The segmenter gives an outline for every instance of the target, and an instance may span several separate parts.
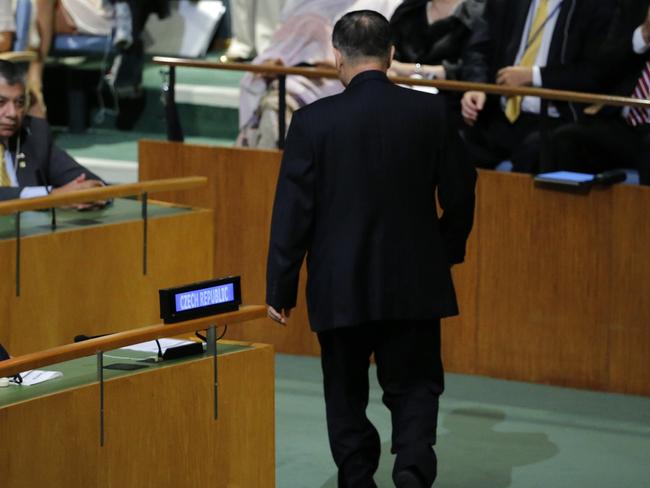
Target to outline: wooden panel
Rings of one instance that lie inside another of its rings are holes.
[[[611,267],[611,193],[596,191],[587,196],[563,193],[535,188],[529,175],[503,174],[483,172],[479,205],[481,222],[478,276],[479,284],[478,372],[499,377],[600,389],[607,387],[607,316],[609,299],[607,283]]]
[[[265,303],[266,265],[272,208],[281,156],[281,152],[201,146],[155,141],[141,141],[139,148],[139,176],[141,180],[193,175],[209,177],[207,187],[189,192],[160,193],[157,198],[172,202],[214,209],[214,276],[234,274],[241,276],[244,300],[248,303]],[[228,338],[273,343],[279,352],[298,354],[319,354],[320,350],[315,336],[309,328],[305,302],[305,274],[303,268],[297,306],[287,327],[282,327],[267,319],[250,322],[228,331]]]
[[[608,303],[610,308],[609,323],[609,372],[611,389],[628,393],[650,395],[650,370],[648,366],[650,359],[650,187],[616,187],[613,196],[613,214],[617,217],[612,220],[611,237],[613,241],[612,262],[612,279],[601,285],[609,290]]]
[[[476,345],[477,327],[477,289],[478,245],[480,233],[478,215],[468,243],[465,262],[452,268],[452,273],[459,307],[460,315],[455,317],[444,319],[442,323],[442,349],[443,363],[446,371],[470,374],[476,373],[476,361],[477,349]]]
[[[80,487],[99,487],[97,468],[100,457],[99,438],[98,402],[99,390],[98,385],[90,385],[84,388],[70,390],[60,394],[48,396],[38,401],[30,401],[0,409],[0,429],[3,439],[0,449],[0,466],[5,463],[5,467],[0,474],[0,483],[3,487],[18,488],[27,488],[51,486]]]
[[[12,487],[59,486],[73,487],[158,486],[162,487],[195,486],[272,488],[275,482],[274,433],[274,363],[272,347],[256,344],[254,349],[219,355],[219,419],[213,420],[212,360],[208,358],[135,374],[107,381],[105,388],[105,446],[99,447],[98,388],[96,384],[76,388],[0,409],[0,430],[3,434],[0,461],[2,472],[2,486]]]
[[[14,279],[4,279],[0,285],[0,340],[14,356],[68,343],[78,334],[97,335],[160,322],[157,290],[161,288],[210,278],[212,263],[212,211],[200,210],[149,220],[148,274],[143,276],[142,263],[143,224],[135,221],[46,234],[23,239],[21,249],[21,297],[15,297]],[[15,242],[3,240],[0,244],[0,257],[3,270],[13,271],[15,266]]]
[[[553,384],[650,395],[650,373],[646,365],[650,350],[650,261],[648,257],[650,188],[623,185],[612,188],[594,189],[586,196],[535,188],[531,176],[480,171],[475,228],[469,243],[466,262],[453,270],[462,316],[443,321],[443,355],[447,370]],[[243,275],[247,301],[263,303],[265,271],[271,208],[280,157],[279,152],[207,147],[147,141],[141,143],[140,178],[204,175],[211,179],[207,189],[170,196],[175,201],[215,208],[215,275],[233,272]],[[263,320],[236,330],[231,336],[274,343],[278,351],[301,354],[319,354],[316,338],[308,329],[304,301],[304,269],[298,307],[286,329]]]

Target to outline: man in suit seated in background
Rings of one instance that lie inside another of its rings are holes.
[[[464,57],[464,67],[462,77],[465,81],[495,83],[510,87],[530,86],[554,89],[589,91],[596,89],[595,74],[597,55],[615,8],[615,0],[488,0],[483,17],[478,21]],[[493,168],[502,160],[512,160],[514,171],[534,173],[538,171],[541,144],[540,125],[543,121],[549,129],[577,119],[582,110],[573,104],[549,102],[547,112],[538,97],[487,97],[484,92],[470,91],[464,94],[462,101],[462,116],[468,127],[463,130],[469,146],[471,161],[481,167]],[[550,117],[544,120],[546,112]]]
[[[592,114],[580,122],[559,127],[552,134],[548,152],[543,156],[542,171],[569,170],[590,173],[596,173],[617,168],[637,168],[641,185],[650,185],[650,111],[636,108],[604,107],[592,107],[587,111]],[[618,95],[644,99],[650,99],[650,0],[621,0],[610,36],[604,45],[601,60],[601,75],[606,92]]]
[[[53,144],[49,126],[45,120],[25,116],[27,101],[25,85],[25,70],[23,66],[0,59],[0,200],[35,197],[103,186],[101,179],[80,165],[64,151]],[[85,208],[91,205],[98,205],[102,202],[77,205],[76,208]]]

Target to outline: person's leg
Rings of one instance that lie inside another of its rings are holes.
[[[438,318],[427,321],[392,321],[383,323],[380,338],[375,346],[378,380],[384,392],[383,401],[391,412],[393,430],[392,441],[392,452],[397,454],[393,472],[393,478],[398,486],[402,477],[416,474],[421,486],[431,487],[436,477],[437,471],[437,460],[432,447],[436,441],[438,407],[439,397],[444,389],[444,376],[440,348],[440,322]]]
[[[588,173],[597,173],[615,168],[634,167],[638,144],[630,127],[626,125],[622,118],[593,118],[577,123],[569,124],[558,127],[551,133],[549,143],[550,152],[543,158],[542,171],[564,170]]]
[[[371,349],[366,335],[370,326],[358,326],[317,333],[321,348],[321,354],[328,433],[332,454],[338,469],[338,488],[369,488],[376,487],[373,476],[378,466],[380,451],[380,441],[378,433],[366,415],[369,391],[368,372]]]
[[[0,53],[3,52],[11,51],[13,43],[16,26],[14,20],[14,14],[12,5],[10,1],[0,2]]]
[[[230,0],[230,13],[232,33],[232,41],[226,53],[227,57],[233,60],[239,60],[252,58],[255,53],[255,20],[257,17],[257,10],[259,3],[263,4],[266,0]]]
[[[257,53],[261,53],[269,47],[273,33],[275,32],[278,26],[280,14],[286,1],[284,0],[264,0],[258,2],[254,22],[254,45]]]
[[[54,32],[70,33],[74,32],[74,25],[71,20],[57,0],[35,0],[36,12],[36,25],[40,42],[36,51],[37,58],[30,63],[27,79],[30,94],[34,97],[29,113],[30,115],[43,118],[46,116],[46,109],[42,93],[42,84],[44,65],[47,57],[51,48]]]
[[[637,153],[636,164],[639,175],[639,181],[641,185],[650,185],[650,126],[642,126],[636,132],[636,136],[639,141],[639,147]]]
[[[461,130],[461,134],[464,141],[470,162],[480,168],[493,169],[503,160],[508,159],[510,148],[510,142],[513,138],[510,125],[503,115],[493,110],[487,110],[481,114],[478,121],[475,126],[470,127],[465,125]]]

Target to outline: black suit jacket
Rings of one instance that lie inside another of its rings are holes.
[[[616,0],[564,0],[559,11],[549,51],[547,66],[540,69],[543,88],[583,91],[593,91],[598,88],[597,75],[597,63],[600,47],[605,40],[616,5]],[[464,56],[463,79],[467,81],[494,83],[500,68],[514,65],[526,24],[526,21],[532,0],[487,0],[483,17],[476,22],[475,28]],[[557,107],[563,117],[571,120],[577,118],[578,110],[567,104],[558,103]],[[492,103],[497,99],[493,96]]]
[[[41,186],[48,185],[59,187],[71,181],[85,172],[87,179],[101,179],[78,163],[69,155],[54,144],[48,123],[44,119],[26,117],[19,136],[12,137],[9,142],[9,147],[15,162],[19,159],[23,160],[25,165],[18,164],[16,174],[19,183],[19,187],[0,187],[0,200],[5,200],[19,198],[23,188],[27,186]]]
[[[634,32],[645,20],[650,4],[650,0],[620,0],[609,36],[602,48],[602,53],[599,59],[599,70],[598,75],[603,91],[623,96],[631,96],[641,75],[646,63],[650,58],[650,50],[643,54],[635,53],[633,47],[633,38]],[[612,108],[611,111],[620,114],[620,108]]]
[[[449,266],[463,260],[466,240],[473,222],[475,171],[466,161],[456,133],[447,118],[443,98],[392,85],[381,71],[366,71],[356,76],[342,94],[320,100],[296,112],[292,120],[279,176],[273,214],[267,273],[267,303],[277,308],[292,308],[296,302],[299,269],[306,252],[308,269],[307,300],[312,330],[320,331],[378,320],[401,319],[429,319],[457,314],[457,307]],[[436,188],[443,215],[438,219],[435,202]]]

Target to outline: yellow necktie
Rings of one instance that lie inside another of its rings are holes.
[[[548,0],[540,0],[535,15],[533,22],[529,31],[527,42],[527,47],[520,61],[519,66],[526,67],[533,67],[538,55],[542,40],[543,34],[542,30],[544,23],[547,19],[548,15]],[[522,97],[518,96],[516,97],[511,97],[507,100],[505,112],[506,116],[512,124],[520,117]]]
[[[4,145],[0,143],[0,186],[12,186],[12,183],[6,168],[5,155],[5,149]]]

